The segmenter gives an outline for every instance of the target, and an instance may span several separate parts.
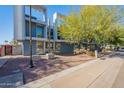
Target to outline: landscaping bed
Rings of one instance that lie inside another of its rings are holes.
[[[7,59],[6,65],[5,63],[0,69],[0,77],[1,77],[13,74],[16,70],[21,70],[19,71],[23,72],[24,78],[23,76],[24,80],[24,83],[27,83],[44,77],[55,73],[72,67],[89,61],[90,60],[96,59],[95,58],[84,54],[78,55],[68,55],[70,54],[64,55],[64,54],[62,55],[55,55],[55,59],[49,60],[44,57],[41,54],[41,57],[37,59],[34,59],[33,61],[35,66],[33,67],[35,68],[29,68],[29,57],[19,56],[20,57],[10,58],[12,57],[8,58]]]

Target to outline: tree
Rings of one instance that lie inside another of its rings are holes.
[[[87,38],[87,42],[91,43],[91,42],[95,41],[98,45],[102,45],[108,43],[108,42],[110,39],[111,38],[112,38],[111,34],[113,30],[120,21],[121,20],[123,19],[122,10],[120,13],[120,9],[116,7],[95,6],[85,6],[85,8],[84,6],[82,10],[81,8],[81,10],[80,14],[81,12],[82,24],[83,26],[81,27],[85,27],[81,30],[85,30],[86,34],[85,33],[85,38]],[[116,32],[118,30],[120,30],[116,28]]]
[[[14,40],[9,43],[15,46],[19,44],[17,40]]]
[[[69,16],[65,18],[63,26],[62,24],[60,28],[61,28],[60,31],[61,29],[60,35],[65,39],[68,41],[74,41],[72,42],[70,43],[74,43],[73,42],[77,43],[79,42],[79,38],[76,36],[80,34],[78,32],[81,30],[77,27],[80,26],[78,24],[79,22],[77,21],[79,21],[76,16],[75,14],[70,14]]]
[[[119,25],[117,25],[113,27],[113,31],[110,32],[110,37],[108,43],[116,46],[119,45],[123,45],[124,39],[123,41],[124,35],[124,27]]]
[[[72,43],[81,44],[84,40],[88,43],[90,47],[89,46],[90,50],[92,46],[91,47],[92,43],[98,44],[96,45],[101,46],[108,44],[114,44],[118,45],[116,44],[122,41],[119,39],[121,36],[120,32],[121,33],[122,32],[120,26],[123,22],[122,20],[124,19],[124,14],[121,8],[117,7],[107,6],[83,6],[82,8],[81,6],[80,12],[76,14],[74,13],[72,13],[64,19],[64,24],[61,25],[61,29],[60,34],[64,39]]]
[[[81,44],[83,38],[83,34],[84,35],[82,30],[81,29],[81,25],[80,27],[81,23],[80,25],[80,20],[77,14],[73,13],[70,14],[70,15],[64,18],[64,22],[63,23],[60,27],[60,31],[61,30],[59,34],[60,34],[60,36],[70,43],[73,44],[77,43],[75,44]]]

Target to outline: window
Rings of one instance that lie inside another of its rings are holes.
[[[51,37],[49,38],[53,39],[53,29],[51,29],[50,34]]]
[[[36,37],[36,24],[34,23],[32,23],[32,37]]]
[[[41,38],[45,37],[44,36],[44,27],[40,26],[37,26],[36,29],[36,37]]]
[[[36,37],[36,24],[32,22],[32,37]],[[29,21],[26,21],[25,23],[26,35],[27,36],[29,36],[30,35],[29,30]]]
[[[29,22],[27,21],[26,20],[25,24],[26,36],[29,36]]]
[[[60,34],[60,27],[57,27],[57,32],[58,38],[59,40],[63,40],[63,39]]]

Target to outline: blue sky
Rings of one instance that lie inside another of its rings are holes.
[[[0,44],[4,44],[5,39],[6,40],[11,41],[13,40],[13,31],[14,33],[13,27],[14,29],[13,22],[13,6],[11,5],[0,5]],[[52,18],[53,13],[57,12],[61,13],[65,15],[68,15],[71,10],[73,9],[75,11],[79,10],[79,7],[81,6],[77,6],[63,5],[46,5],[46,6],[48,10],[48,17],[51,18]]]

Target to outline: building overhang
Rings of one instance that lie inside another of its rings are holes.
[[[32,8],[39,11],[40,12],[46,12],[46,10],[47,10],[45,6],[41,5],[31,5]],[[27,6],[29,6],[28,4]]]
[[[32,19],[31,21],[35,23],[37,23],[35,24],[41,26],[39,25],[44,26],[47,24],[44,22],[44,21]],[[29,21],[29,18],[25,18],[26,21]]]
[[[47,39],[46,38],[42,38],[32,37],[32,40],[39,41],[47,41]],[[25,40],[30,40],[30,37],[25,37]]]

